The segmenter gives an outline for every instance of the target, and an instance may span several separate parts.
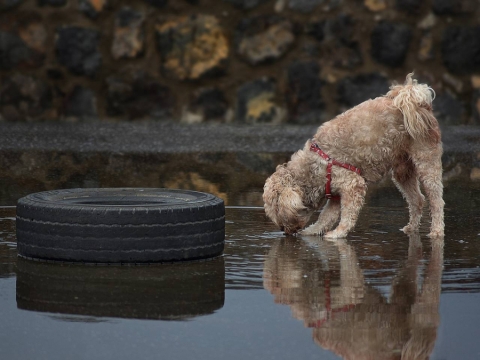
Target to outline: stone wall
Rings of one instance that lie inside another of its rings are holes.
[[[418,78],[430,84],[437,93],[433,108],[442,124],[480,124],[480,7],[478,1],[470,0],[89,0],[0,0],[0,121],[40,121],[44,120],[89,121],[153,119],[160,120],[172,119],[189,123],[208,121],[248,123],[319,123],[364,100],[385,93],[391,81],[401,81],[414,69]]]

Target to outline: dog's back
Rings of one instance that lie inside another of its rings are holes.
[[[366,101],[339,115],[334,119],[321,125],[314,137],[315,142],[327,153],[333,158],[346,163],[350,163],[362,169],[364,177],[370,181],[378,181],[389,171],[393,162],[398,158],[408,154],[411,144],[415,142],[426,142],[436,146],[440,141],[440,132],[438,123],[432,112],[432,91],[427,85],[419,84],[409,74],[404,85],[394,85],[386,95]]]

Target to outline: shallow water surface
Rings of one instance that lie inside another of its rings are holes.
[[[15,211],[13,207],[0,207],[0,358],[5,359],[188,359],[339,359],[480,359],[480,187],[474,183],[462,183],[446,187],[446,236],[443,243],[427,239],[428,223],[422,226],[420,234],[408,237],[397,230],[407,222],[407,211],[399,193],[388,185],[371,192],[356,229],[347,239],[331,242],[315,237],[286,237],[266,219],[262,209],[257,207],[231,206],[227,208],[225,256],[208,261],[166,265],[140,266],[81,266],[39,263],[18,259],[16,255]],[[261,189],[242,196],[257,204]]]

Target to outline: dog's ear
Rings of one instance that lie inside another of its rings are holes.
[[[282,214],[282,216],[284,223],[290,223],[297,218],[300,213],[307,212],[308,208],[304,205],[302,199],[302,195],[298,187],[285,187],[280,194],[278,200],[278,204],[279,214]]]

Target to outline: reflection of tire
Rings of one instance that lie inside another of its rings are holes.
[[[218,257],[208,261],[142,266],[83,266],[50,264],[19,259],[17,265],[16,300],[19,309],[53,313],[102,317],[112,317],[146,319],[183,319],[209,314],[223,307],[224,303],[225,276],[224,257]]]
[[[119,189],[108,188],[104,189],[81,189],[57,190],[31,194],[19,200],[17,206],[17,242],[19,255],[30,258],[78,262],[93,262],[116,263],[130,262],[137,263],[200,259],[219,255],[223,252],[225,230],[224,205],[222,200],[210,194],[183,190],[125,188]]]

